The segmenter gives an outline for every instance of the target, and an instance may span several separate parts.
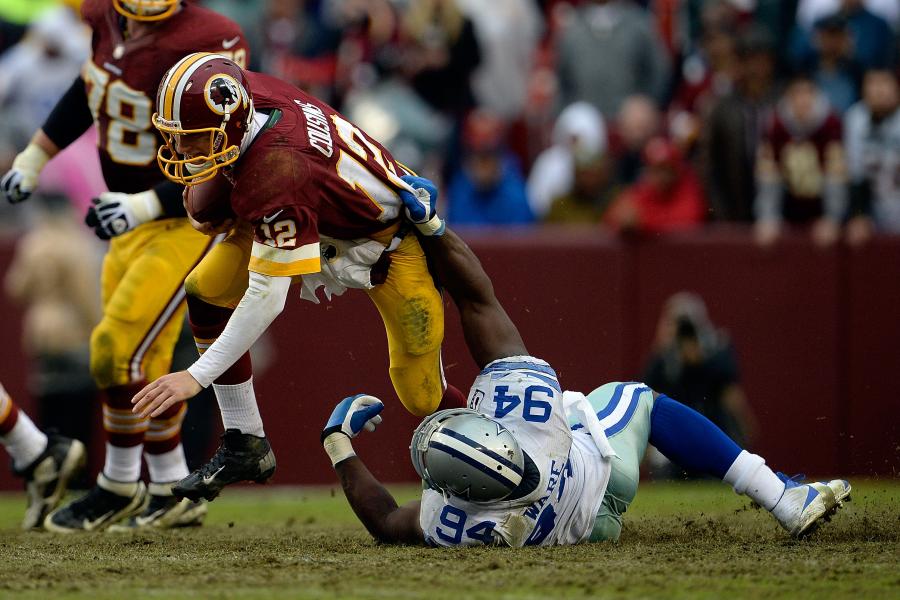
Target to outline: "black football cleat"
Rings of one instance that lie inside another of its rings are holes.
[[[201,526],[207,513],[207,502],[202,500],[195,502],[185,498],[176,498],[171,492],[172,484],[165,484],[152,483],[148,486],[149,494],[149,502],[141,514],[132,516],[123,522],[112,525],[108,528],[108,532],[133,532],[154,529],[165,529]]]
[[[274,474],[276,467],[275,457],[267,438],[242,433],[236,429],[228,429],[222,436],[222,443],[210,461],[173,486],[172,491],[177,498],[187,498],[195,502],[204,499],[210,501],[217,497],[225,486],[242,481],[252,481],[258,483],[264,483]]]
[[[97,479],[97,484],[84,496],[48,514],[44,522],[45,529],[52,532],[61,533],[86,532],[101,531],[116,522],[142,512],[147,502],[147,488],[143,482],[127,483],[110,480],[101,473]]]
[[[69,481],[84,469],[86,462],[85,446],[78,440],[49,433],[47,447],[33,462],[23,469],[15,471],[16,475],[24,479],[28,502],[26,511],[22,523],[22,528],[26,530],[40,528],[47,514],[58,506],[65,495]]]

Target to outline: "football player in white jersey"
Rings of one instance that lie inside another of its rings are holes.
[[[346,398],[336,406],[322,433],[323,445],[339,477],[348,502],[370,533],[381,543],[413,543],[444,546],[499,544],[512,546],[570,544],[619,538],[622,516],[637,491],[639,465],[648,441],[682,467],[716,476],[767,509],[792,536],[807,534],[849,497],[850,484],[843,480],[803,484],[771,470],[762,458],[741,449],[714,424],[695,411],[638,383],[615,383],[602,386],[588,396],[563,390],[549,364],[528,354],[520,334],[495,297],[491,282],[468,246],[449,229],[421,239],[441,281],[457,304],[470,353],[482,370],[470,390],[467,409],[450,409],[428,416],[414,432],[411,445],[412,463],[426,484],[421,499],[400,507],[355,454],[350,440],[364,429],[373,430],[380,421],[381,401],[365,394]],[[428,180],[406,177],[418,195],[403,194],[408,218],[416,224],[432,219],[437,192]]]

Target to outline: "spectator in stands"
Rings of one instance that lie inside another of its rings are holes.
[[[701,132],[701,162],[707,187],[712,219],[720,221],[752,222],[755,191],[755,161],[762,130],[769,118],[776,98],[774,77],[775,69],[774,41],[767,31],[753,27],[740,35],[736,49],[738,57],[735,82],[732,92],[715,102]]]
[[[647,142],[654,137],[662,134],[662,116],[653,100],[646,96],[635,95],[625,99],[617,115],[612,129],[610,142],[611,152],[615,161],[615,181],[622,185],[628,185],[638,180],[642,167],[642,155]]]
[[[326,100],[331,100],[337,48],[340,42],[340,33],[321,17],[319,4],[302,0],[268,0],[254,23],[246,28],[254,31],[251,40],[258,41],[259,47],[251,49],[259,52],[258,63],[261,70],[309,91]]]
[[[843,0],[799,0],[797,10],[797,23],[807,29],[811,29],[818,20],[840,10]],[[900,28],[900,4],[895,0],[865,0],[861,3],[868,11],[884,20],[895,29]]]
[[[646,384],[661,393],[675,397],[704,415],[744,446],[751,443],[756,422],[740,383],[736,354],[727,334],[713,325],[708,316],[706,305],[698,295],[681,291],[669,298],[662,311],[658,325],[654,352],[645,367],[642,379]]]
[[[527,87],[534,63],[534,57],[542,31],[543,20],[537,5],[534,1],[512,0],[457,0],[464,13],[472,19],[481,51],[482,61],[472,77],[472,86],[478,105],[490,110],[510,122],[521,116],[525,108]]]
[[[608,158],[605,154],[575,154],[571,165],[572,179],[568,190],[554,199],[544,219],[545,223],[600,223],[616,193],[616,189],[611,182]]]
[[[455,225],[499,225],[532,223],[534,219],[528,203],[523,176],[516,160],[504,145],[505,125],[500,118],[482,109],[471,112],[464,125],[462,140],[463,149],[462,166],[451,178],[448,193],[449,200],[448,221]]]
[[[434,108],[452,117],[460,118],[475,105],[470,78],[482,59],[472,21],[464,15],[454,0],[411,0],[403,15],[403,34],[409,45],[405,50],[402,61],[402,68],[416,92]]]
[[[625,99],[635,94],[650,96],[660,107],[664,102],[668,87],[670,70],[669,59],[648,12],[628,0],[591,0],[580,5],[562,27],[558,42],[558,59],[557,68],[560,84],[560,105],[565,106],[582,99],[593,104],[608,118],[618,113]]]
[[[641,179],[635,184],[626,189],[613,203],[605,215],[605,222],[616,231],[635,231],[643,233],[661,233],[694,228],[705,222],[706,206],[701,185],[694,171],[684,159],[675,144],[663,138],[654,138],[647,144],[643,154],[645,167]]]
[[[839,12],[847,19],[849,29],[852,35],[852,58],[864,69],[889,67],[895,64],[895,49],[892,29],[888,22],[867,9],[862,0],[840,0],[840,6],[829,12],[820,12],[821,18]],[[793,64],[807,64],[815,53],[811,30],[800,22],[793,33],[790,52]]]
[[[89,369],[88,345],[92,328],[100,319],[99,276],[100,254],[95,240],[82,225],[80,216],[73,213],[66,197],[58,195],[44,195],[37,198],[41,210],[35,227],[19,239],[12,262],[6,274],[5,283],[7,294],[25,308],[23,327],[23,345],[33,364],[30,382],[31,391],[38,404],[38,420],[46,427],[54,428],[67,436],[87,441],[91,432],[95,390]]]
[[[863,100],[849,110],[845,118],[845,143],[851,187],[851,218],[847,226],[847,238],[849,243],[858,244],[867,240],[874,229],[900,234],[900,151],[900,91],[896,75],[888,70],[874,70],[867,73],[864,80]]]
[[[0,112],[4,116],[0,121],[0,167],[5,168],[6,161],[1,156],[14,157],[17,152],[26,146],[33,132],[40,127],[54,106],[56,101],[68,88],[90,54],[90,41],[89,32],[69,8],[59,7],[43,13],[30,27],[24,39],[0,57]]]
[[[578,164],[591,170],[591,166],[601,163],[607,148],[607,133],[604,119],[597,109],[587,102],[578,102],[567,107],[562,111],[553,127],[553,145],[542,152],[535,161],[528,179],[528,197],[533,214],[539,219],[545,217],[556,198],[569,195],[572,191]]]
[[[806,63],[795,65],[796,69],[809,73],[828,99],[831,105],[839,114],[843,114],[850,106],[858,100],[863,70],[853,57],[852,47],[853,43],[846,16],[839,12],[818,20],[814,28],[814,52],[806,58]]]
[[[778,240],[784,222],[795,225],[811,225],[814,242],[824,246],[834,243],[840,236],[840,225],[847,209],[847,193],[846,164],[843,147],[841,121],[830,107],[827,100],[812,80],[807,75],[798,75],[791,81],[770,122],[760,149],[757,165],[756,230],[757,241],[765,247]]]

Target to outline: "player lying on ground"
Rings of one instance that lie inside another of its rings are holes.
[[[473,252],[449,229],[444,235],[423,238],[423,245],[459,310],[465,338],[473,358],[482,369],[469,392],[468,409],[443,410],[425,419],[412,435],[411,452],[413,465],[427,486],[419,500],[400,507],[355,454],[350,440],[365,428],[371,430],[380,421],[381,401],[365,395],[347,398],[337,405],[322,434],[323,444],[339,476],[348,502],[370,533],[380,542],[443,545],[507,544],[511,546],[564,544],[619,539],[622,517],[637,492],[640,463],[648,441],[681,467],[719,478],[766,509],[793,536],[805,534],[839,506],[851,490],[847,481],[801,484],[771,470],[762,457],[741,449],[709,420],[693,410],[638,383],[608,383],[585,395],[562,391],[554,370],[545,362],[529,355],[517,330],[494,295],[492,285]],[[412,215],[422,217],[413,198],[405,197]]]
[[[147,417],[175,408],[231,369],[284,308],[292,281],[302,277],[302,297],[315,299],[315,290],[324,284],[328,295],[350,288],[365,289],[385,322],[390,360],[390,376],[398,397],[409,411],[422,417],[435,411],[446,391],[461,406],[464,396],[444,381],[439,352],[443,336],[443,305],[416,237],[400,229],[402,204],[397,191],[408,186],[398,176],[406,172],[381,145],[326,104],[277,78],[250,72],[218,54],[198,53],[184,57],[167,72],[159,87],[154,123],[167,140],[158,153],[161,169],[173,180],[190,187],[188,203],[207,185],[221,186],[223,206],[217,217],[236,216],[239,224],[218,248],[231,247],[234,281],[219,281],[223,292],[218,305],[237,307],[223,317],[222,328],[211,335],[205,353],[186,371],[167,375],[148,385],[135,396],[136,412]],[[240,386],[216,386],[227,434],[213,459],[176,485],[173,493],[191,498],[214,498],[225,485],[238,481],[265,479],[274,467],[255,398]],[[203,213],[211,231],[216,204],[196,205]],[[302,352],[314,350],[313,342],[299,335],[296,348]],[[184,283],[189,292],[206,275],[194,273]],[[218,393],[228,387],[227,404]],[[192,323],[197,315],[190,304]]]
[[[57,506],[65,495],[68,483],[84,468],[86,461],[85,448],[81,441],[54,434],[46,434],[36,427],[27,414],[18,407],[0,383],[0,442],[11,456],[14,475],[24,478],[28,504],[22,523],[22,529],[39,528],[47,514]]]
[[[189,474],[180,439],[185,407],[176,407],[147,419],[132,415],[130,400],[139,389],[170,370],[173,350],[183,324],[185,305],[184,279],[213,245],[213,240],[196,232],[185,217],[181,186],[165,179],[156,164],[156,150],[163,141],[151,124],[152,102],[165,69],[188,52],[210,50],[230,53],[243,64],[248,47],[238,25],[224,16],[183,0],[85,0],[80,7],[83,19],[92,28],[92,56],[26,149],[16,157],[9,172],[0,179],[0,192],[12,203],[26,200],[37,185],[41,169],[56,154],[80,137],[93,124],[97,128],[99,157],[108,191],[99,195],[85,220],[101,239],[112,239],[103,263],[102,284],[103,317],[92,332],[90,347],[91,374],[103,398],[103,425],[106,441],[106,460],[91,492],[52,512],[44,526],[55,532],[98,531],[124,519],[129,527],[165,527],[200,524],[206,513],[207,505],[174,498],[171,485]],[[149,489],[140,479],[142,449],[150,477]]]

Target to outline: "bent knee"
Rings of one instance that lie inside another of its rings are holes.
[[[123,342],[122,337],[124,331],[122,327],[116,327],[105,318],[92,332],[90,344],[90,372],[97,386],[102,389],[129,383],[131,379],[129,372],[130,353]]]
[[[420,370],[403,368],[397,368],[391,367],[390,374],[395,390],[401,402],[410,413],[418,417],[424,417],[433,413],[440,404],[444,389],[439,370],[434,373],[424,373]]]

